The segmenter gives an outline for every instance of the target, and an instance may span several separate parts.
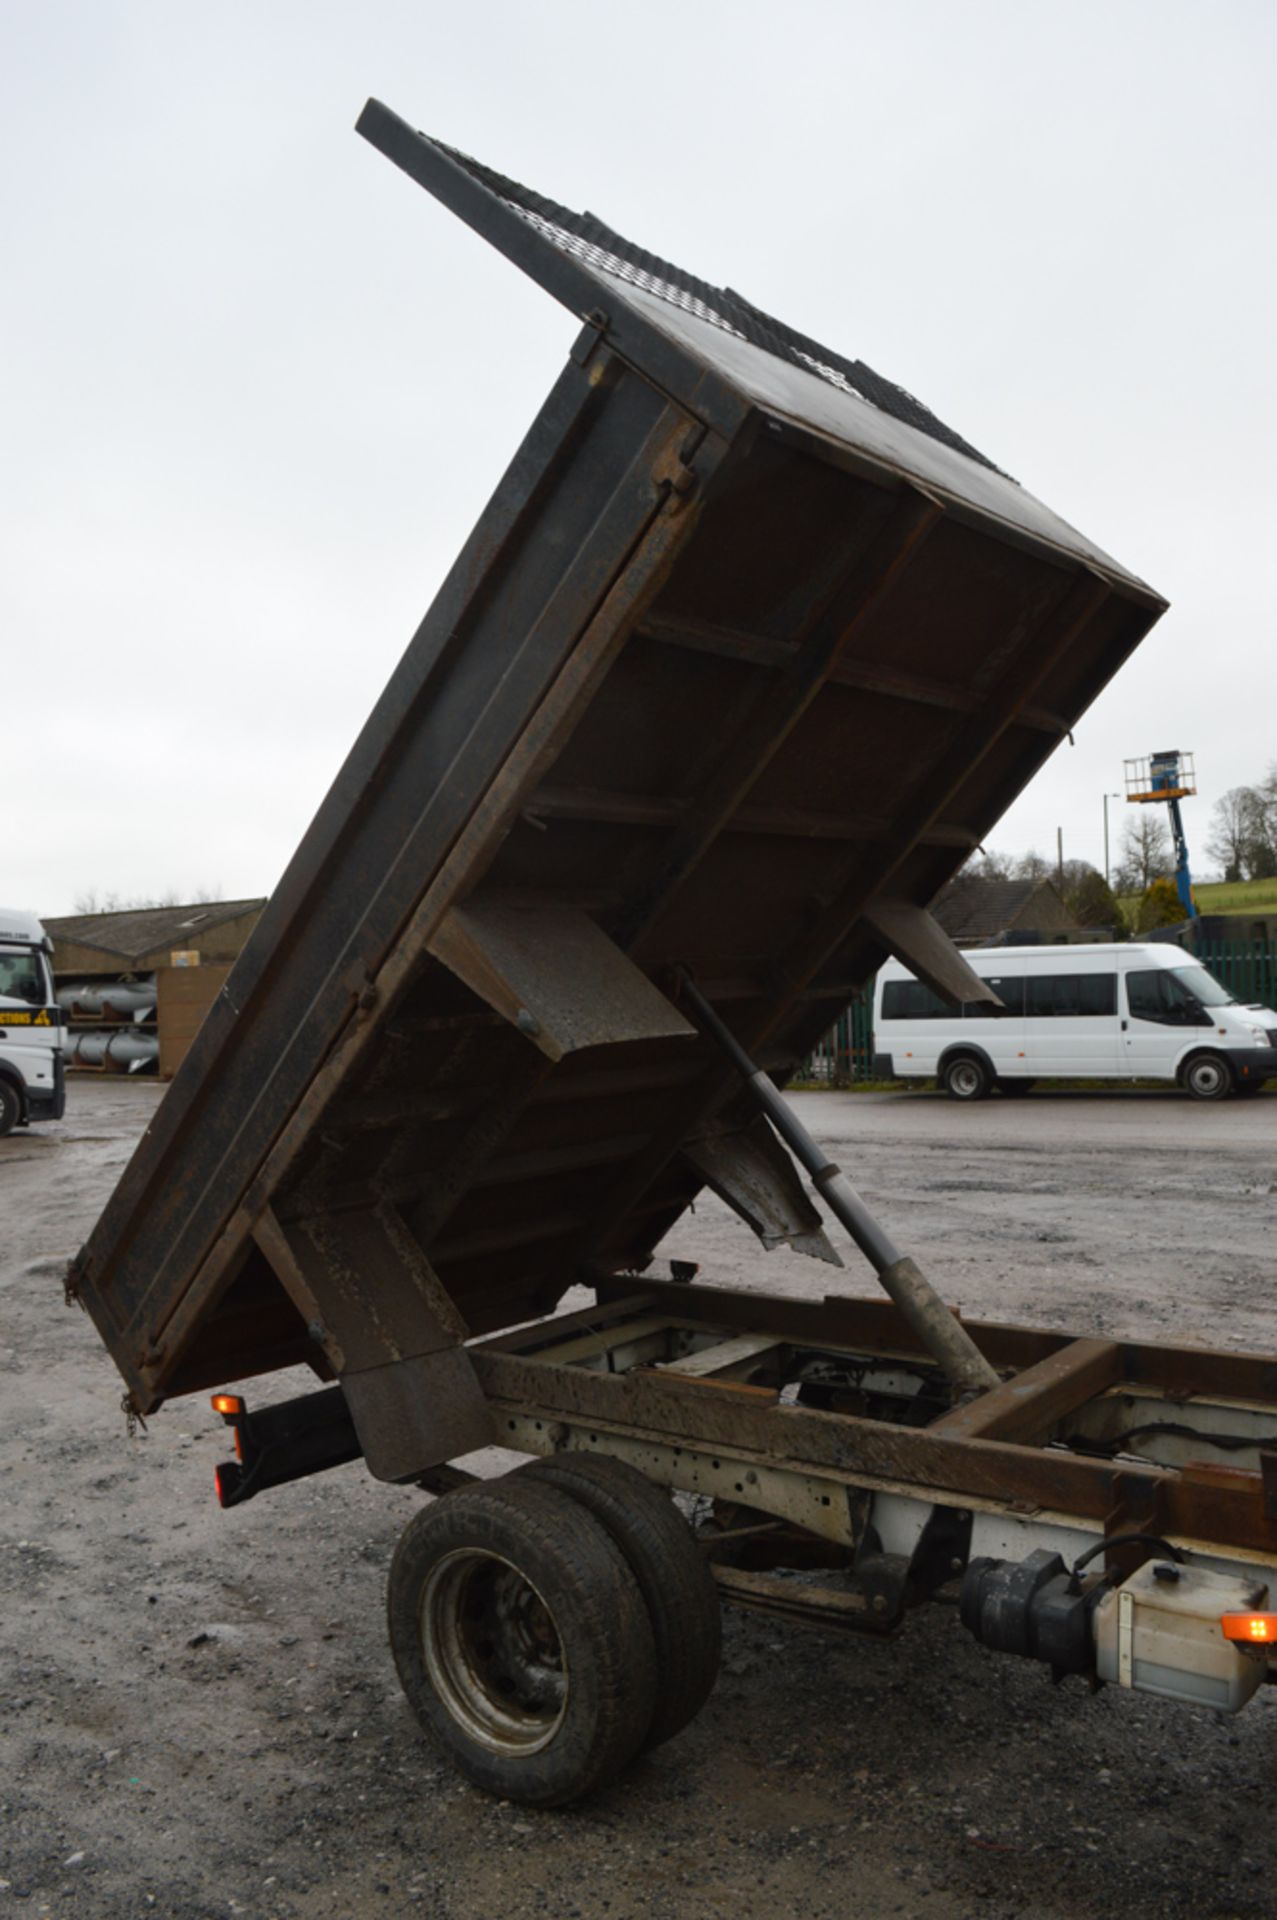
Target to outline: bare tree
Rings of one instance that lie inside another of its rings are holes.
[[[1056,872],[1055,864],[1050,862],[1035,849],[1031,849],[1014,862],[1012,878],[1036,882],[1053,877]]]
[[[1211,833],[1205,843],[1206,854],[1219,865],[1225,881],[1238,881],[1246,877],[1256,877],[1251,869],[1263,860],[1261,850],[1270,837],[1267,817],[1269,810],[1262,790],[1247,786],[1232,788],[1216,802],[1213,812]]]
[[[1115,890],[1120,893],[1143,893],[1155,878],[1169,876],[1172,864],[1170,837],[1165,820],[1153,806],[1141,806],[1135,818],[1127,821],[1114,874]]]
[[[964,880],[1005,880],[1013,877],[1016,863],[1014,858],[1000,853],[978,850],[971,855],[954,878]]]
[[[1069,865],[1083,868],[1081,874],[1068,885],[1066,896],[1067,903],[1083,927],[1109,927],[1116,938],[1125,938],[1127,924],[1121,906],[1105,879],[1094,867],[1082,862],[1066,863],[1066,878]]]
[[[1061,887],[1064,898],[1071,902],[1075,894],[1096,874],[1096,870],[1090,862],[1080,859],[1071,858],[1064,861],[1062,869],[1057,869],[1052,876]]]
[[[1245,877],[1252,879],[1266,879],[1277,876],[1277,765],[1272,765],[1260,786],[1249,790],[1252,796],[1251,833],[1244,864]]]
[[[213,903],[221,898],[220,891],[202,887],[193,891],[182,891],[169,888],[158,894],[127,896],[111,891],[100,892],[92,888],[82,890],[73,897],[73,911],[80,916],[154,908]]]

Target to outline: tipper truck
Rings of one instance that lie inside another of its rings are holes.
[[[984,1645],[1086,1679],[1235,1710],[1268,1678],[1277,1528],[1277,1359],[964,1321],[799,1123],[782,1090],[817,1038],[888,955],[955,1005],[996,1011],[998,997],[949,943],[926,908],[1158,619],[1165,602],[897,386],[758,309],[422,134],[372,100],[358,122],[366,140],[576,314],[581,326],[564,368],[343,767],[67,1280],[122,1372],[130,1413],[209,1389],[236,1445],[217,1477],[226,1510],[285,1482],[362,1458],[372,1476],[427,1491],[388,1569],[390,1646],[410,1705],[470,1780],[529,1806],[569,1802],[687,1723],[714,1685],[721,1601],[883,1636],[940,1596]],[[669,1251],[671,1229],[708,1187],[763,1241],[826,1262],[808,1298],[721,1286]],[[245,1382],[304,1362],[315,1390],[249,1408]],[[510,1474],[478,1479],[460,1462],[495,1444],[531,1458]],[[824,1223],[832,1214],[881,1287],[849,1275]],[[696,1534],[669,1492],[700,1496]]]

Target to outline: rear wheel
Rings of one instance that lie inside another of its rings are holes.
[[[0,1078],[0,1137],[8,1134],[20,1123],[22,1111],[21,1099],[17,1091],[7,1079]]]
[[[536,1460],[514,1477],[550,1483],[580,1502],[605,1527],[631,1568],[647,1607],[654,1633],[657,1668],[657,1693],[652,1722],[644,1745],[651,1748],[677,1733],[695,1717],[715,1686],[721,1655],[721,1610],[716,1584],[702,1551],[669,1497],[632,1466],[607,1456],[571,1452]]]
[[[647,1610],[630,1567],[604,1527],[580,1503],[550,1484],[521,1475],[503,1482],[465,1487],[442,1498],[411,1520],[394,1551],[389,1580],[387,1624],[399,1678],[415,1714],[471,1782],[499,1797],[545,1807],[573,1800],[614,1777],[643,1744],[652,1720],[657,1688],[656,1652]]]
[[[1191,1057],[1184,1070],[1184,1084],[1189,1094],[1202,1101],[1223,1098],[1232,1089],[1233,1077],[1227,1063],[1221,1056],[1211,1053],[1201,1053]]]
[[[941,1080],[946,1092],[953,1098],[965,1101],[977,1100],[987,1096],[990,1084],[990,1077],[982,1062],[976,1056],[958,1056],[946,1064],[942,1071]]]

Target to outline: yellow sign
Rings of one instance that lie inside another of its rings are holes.
[[[36,1010],[11,1010],[0,1006],[0,1027],[48,1027],[59,1024],[55,1010],[44,1008]]]

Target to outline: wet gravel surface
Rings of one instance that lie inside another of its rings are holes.
[[[697,1722],[584,1807],[546,1815],[492,1802],[459,1781],[417,1731],[400,1696],[382,1630],[384,1570],[398,1532],[421,1499],[349,1467],[222,1515],[211,1494],[223,1433],[203,1398],[173,1403],[132,1441],[118,1412],[119,1384],[86,1317],[61,1305],[60,1269],[92,1223],[157,1095],[146,1084],[76,1083],[67,1121],[0,1142],[0,1394],[4,1516],[0,1542],[0,1911],[100,1920],[244,1915],[346,1920],[421,1912],[445,1920],[748,1916],[953,1916],[1237,1920],[1277,1915],[1277,1701],[1267,1691],[1235,1721],[1066,1682],[973,1645],[949,1608],[923,1610],[896,1641],[870,1644],[729,1613],[722,1680]],[[1277,1095],[1211,1109],[1167,1095],[1047,1095],[966,1110],[924,1094],[805,1097],[804,1116],[951,1300],[987,1317],[1277,1350]],[[849,1249],[847,1280],[791,1256],[764,1256],[732,1216],[706,1203],[674,1235],[670,1249],[702,1262],[702,1278],[815,1293],[864,1289],[864,1268]],[[253,1390],[274,1395],[312,1384],[301,1375]]]

